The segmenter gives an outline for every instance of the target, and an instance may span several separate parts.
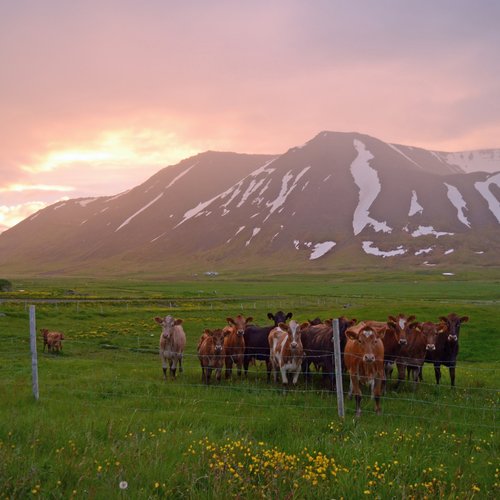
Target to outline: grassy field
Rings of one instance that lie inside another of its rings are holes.
[[[7,498],[228,498],[498,498],[500,486],[498,404],[500,289],[496,276],[472,275],[459,280],[425,274],[388,275],[276,276],[219,277],[149,282],[84,279],[13,280],[15,292],[0,295],[0,496]],[[264,367],[252,366],[247,380],[235,378],[210,387],[201,385],[201,371],[195,353],[198,338],[205,327],[223,327],[226,317],[242,313],[265,326],[267,312],[280,309],[293,312],[297,321],[338,316],[378,319],[401,312],[416,314],[419,320],[433,320],[452,311],[471,318],[462,328],[456,388],[451,390],[446,370],[441,387],[435,385],[432,367],[425,366],[424,381],[416,391],[408,385],[395,392],[391,386],[382,402],[382,416],[376,416],[369,396],[363,398],[361,419],[354,418],[354,401],[346,400],[346,418],[338,419],[336,397],[324,389],[319,378],[307,387],[301,378],[297,388],[286,392],[265,382]],[[183,319],[188,339],[184,372],[174,381],[163,382],[157,348],[160,331],[153,318],[167,313]],[[36,326],[62,330],[66,337],[62,355],[43,353],[39,338],[40,399],[36,402],[32,396],[28,306],[36,303]]]

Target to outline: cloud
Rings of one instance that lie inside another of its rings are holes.
[[[39,210],[45,208],[46,204],[42,202],[31,202],[19,205],[11,206],[0,205],[0,232],[17,224],[26,218]]]

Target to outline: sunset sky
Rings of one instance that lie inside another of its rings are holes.
[[[117,194],[142,182],[160,169],[206,149],[256,153],[278,153],[302,144],[322,130],[363,132],[389,142],[447,151],[500,147],[500,2],[495,0],[379,0],[375,1],[331,0],[251,0],[140,0],[0,0],[0,233],[42,207],[62,199]]]

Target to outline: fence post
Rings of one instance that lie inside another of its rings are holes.
[[[29,306],[30,330],[30,341],[32,360],[32,383],[33,395],[38,402],[39,396],[38,373],[37,351],[36,342],[36,323],[35,308],[34,304]]]
[[[336,389],[337,398],[338,412],[339,417],[344,418],[344,400],[343,389],[342,372],[341,357],[340,342],[339,321],[335,318],[333,321],[333,335],[334,355],[335,367]]]

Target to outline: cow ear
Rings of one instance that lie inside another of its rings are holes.
[[[233,332],[229,329],[223,329],[222,332],[224,337],[226,337],[232,333]]]
[[[445,323],[442,322],[436,325],[437,329],[437,333],[444,333],[448,331],[448,325]]]
[[[235,323],[233,318],[229,317],[227,317],[226,320],[229,324],[234,325]]]
[[[278,326],[281,330],[286,331],[288,330],[288,325],[286,323],[280,322],[278,325]]]
[[[345,334],[348,339],[354,340],[358,340],[359,333],[357,333],[353,331],[348,329],[349,330],[346,330]]]
[[[163,322],[163,318],[159,317],[155,317],[154,319],[157,323],[161,325]]]
[[[247,317],[245,321],[247,323],[251,323],[253,321],[253,317],[249,316],[251,317]]]
[[[387,330],[388,329],[383,329],[377,332],[377,331],[374,332],[376,337],[379,339],[383,339]]]
[[[332,327],[333,323],[333,320],[331,319],[326,319],[324,322],[324,324],[328,326],[328,327]]]
[[[182,324],[183,323],[183,319],[179,319],[181,318],[177,319],[174,321],[174,325],[177,326]]]
[[[469,317],[468,316],[464,316],[460,318],[460,322],[462,323],[467,322],[469,321]]]
[[[421,331],[419,327],[419,323],[415,321],[407,325],[407,328],[410,329],[416,329],[417,331]]]
[[[303,322],[300,326],[300,329],[304,329],[310,326],[310,322],[306,321],[307,322]]]
[[[388,321],[387,323],[388,327],[393,328],[391,329],[397,330],[397,323],[394,321]]]
[[[413,321],[417,318],[416,317],[415,315],[412,315],[408,317],[407,320],[408,323]]]
[[[439,319],[441,321],[445,323],[447,323],[448,318],[444,316],[440,316]]]
[[[397,322],[397,320],[394,316],[390,315],[388,317],[388,322],[391,321],[395,323]]]
[[[354,318],[350,320],[349,325],[352,326],[357,325],[355,324],[359,321],[355,318]]]
[[[274,320],[274,316],[273,314],[269,312],[267,315],[267,316],[269,319]]]
[[[290,312],[288,313],[287,314],[285,318],[285,320],[290,319],[291,319],[293,315],[294,314]]]

